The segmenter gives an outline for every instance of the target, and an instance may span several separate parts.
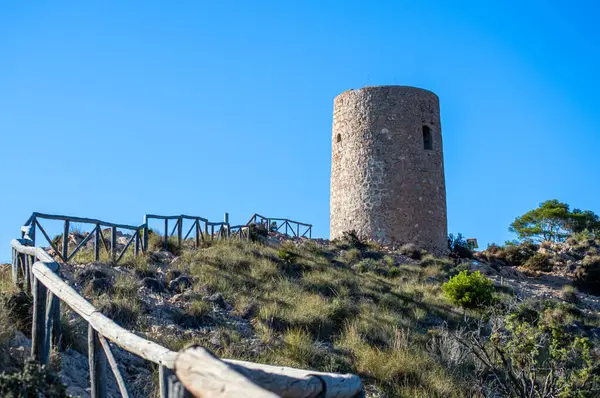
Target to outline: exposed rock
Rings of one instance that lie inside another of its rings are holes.
[[[580,334],[585,332],[583,326],[579,321],[575,320],[572,323],[565,328],[568,333]]]
[[[163,286],[159,280],[155,278],[147,277],[146,277],[141,280],[140,285],[147,288],[152,291],[154,292],[158,292],[159,293],[164,291]]]
[[[107,278],[109,277],[108,273],[102,269],[102,265],[95,263],[91,263],[81,270],[77,272],[75,278],[76,282],[83,286],[87,285],[92,279],[96,279]]]
[[[112,284],[111,281],[107,278],[94,278],[88,283],[88,287],[91,287],[95,293],[99,294],[104,293],[110,292],[112,288]]]
[[[190,278],[184,275],[181,275],[176,278],[170,281],[169,284],[169,289],[176,292],[180,293],[188,289],[192,286],[192,282]]]
[[[212,295],[203,297],[202,300],[204,301],[213,303],[217,305],[221,308],[227,310],[231,310],[232,306],[228,303],[225,300],[222,294],[217,292],[218,293],[216,293]]]

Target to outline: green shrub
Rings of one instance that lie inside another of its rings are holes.
[[[570,303],[577,303],[578,301],[577,294],[577,290],[574,286],[570,285],[564,285],[561,290],[561,298],[566,301]]]
[[[549,257],[546,254],[536,253],[525,262],[524,265],[527,269],[534,271],[541,271],[548,272],[552,271],[552,264]]]
[[[600,256],[588,256],[583,259],[582,263],[584,267],[591,267],[600,266]]]
[[[407,256],[413,259],[417,260],[421,259],[421,252],[417,247],[416,245],[412,243],[402,245],[399,250],[400,254]]]
[[[389,272],[389,276],[393,278],[400,276],[401,272],[401,271],[398,267],[394,266],[390,268]]]
[[[600,256],[588,256],[583,259],[583,265],[576,270],[576,276],[575,285],[581,289],[593,294],[600,294]]]
[[[448,235],[448,247],[450,250],[452,256],[455,257],[469,259],[473,258],[473,254],[466,240],[460,232],[455,237],[452,233]]]
[[[427,254],[421,260],[420,265],[424,267],[432,266],[436,264],[436,259],[433,255]]]
[[[165,250],[177,256],[181,254],[181,249],[178,244],[177,237],[168,237],[167,242],[166,249],[165,247],[164,236],[154,232],[149,234],[149,238],[148,243],[150,250],[155,251]]]
[[[516,266],[520,266],[524,264],[528,260],[537,252],[538,246],[530,242],[524,242],[520,244],[508,244],[497,253],[496,256],[499,259],[503,260],[510,265]]]
[[[395,260],[393,257],[386,255],[385,255],[382,260],[385,265],[389,267],[391,267],[395,266]]]
[[[520,305],[517,313],[509,313],[504,316],[497,313],[489,319],[487,325],[478,324],[476,330],[467,333],[461,332],[454,334],[454,340],[469,350],[468,356],[473,355],[472,360],[494,375],[493,383],[482,379],[483,387],[500,392],[498,396],[517,397],[597,397],[600,390],[600,377],[597,372],[598,363],[593,340],[566,332],[564,312],[549,301],[532,306],[530,301],[527,305]],[[491,329],[494,333],[480,333],[486,329]]]
[[[40,397],[53,398],[58,398],[67,397],[66,388],[62,383],[59,377],[44,366],[40,366],[37,362],[32,361],[28,361],[21,372],[10,374],[0,373],[0,396],[6,398],[36,398]]]
[[[340,255],[340,259],[345,263],[351,265],[358,262],[362,257],[362,253],[359,249],[354,248],[347,250],[343,251]]]
[[[292,264],[297,258],[297,254],[285,248],[282,248],[277,251],[277,255],[280,260],[287,264]]]
[[[265,238],[268,237],[268,231],[265,225],[263,224],[257,224],[253,223],[249,225],[249,227],[250,239],[255,242]]]
[[[492,281],[483,275],[478,271],[471,273],[465,270],[453,277],[447,282],[443,284],[442,288],[448,299],[456,304],[466,308],[474,308],[483,306],[492,302],[494,289]]]
[[[352,231],[347,231],[343,232],[342,237],[334,240],[334,245],[341,249],[350,249],[354,248],[355,249],[362,250],[366,248],[367,244],[361,240],[355,230],[350,230]]]
[[[360,261],[354,268],[360,273],[362,273],[372,271],[376,271],[379,267],[378,268],[379,265],[377,261],[370,258],[368,258]]]

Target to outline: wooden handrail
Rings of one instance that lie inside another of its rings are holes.
[[[103,336],[121,347],[149,361],[172,368],[176,353],[153,342],[142,338],[126,330],[101,313],[97,309],[53,272],[42,262],[36,262],[33,267],[33,273],[37,279],[41,281],[50,291],[64,302],[84,319],[97,331]]]
[[[98,224],[102,226],[109,227],[113,227],[121,229],[138,230],[143,227],[143,224],[138,226],[122,224],[117,224],[103,221],[95,219],[78,217],[58,215],[53,215],[35,212],[29,220],[29,224],[35,218],[66,221],[80,223]]]
[[[88,323],[88,332],[91,390],[92,398],[104,398],[106,394],[106,375],[107,361],[115,376],[123,396],[129,395],[107,340],[134,354],[159,365],[159,373],[161,398],[183,398],[186,389],[196,397],[211,398],[249,397],[326,398],[348,398],[361,396],[363,389],[361,381],[357,376],[317,372],[224,359],[219,359],[201,347],[192,347],[177,353],[139,336],[121,327],[104,315],[62,279],[58,273],[59,265],[44,249],[31,246],[34,242],[29,239],[13,239],[10,244],[13,250],[13,278],[16,284],[19,271],[18,266],[20,262],[28,287],[33,279],[32,288],[34,299],[32,338],[32,355],[43,363],[48,363],[51,346],[56,346],[60,338],[60,301],[64,302]],[[238,226],[241,238],[241,231],[248,227]]]
[[[202,347],[194,346],[179,352],[175,361],[175,371],[178,377],[190,392],[218,391],[223,395],[205,395],[224,397],[269,397],[302,398],[353,398],[359,396],[363,389],[362,383],[359,377],[354,375],[318,372],[279,366],[274,366],[234,360],[220,359]],[[239,392],[245,390],[245,395]],[[245,380],[240,379],[241,375]],[[241,390],[237,388],[243,386]]]

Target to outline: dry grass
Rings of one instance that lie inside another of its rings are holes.
[[[15,331],[14,328],[14,321],[10,317],[10,312],[6,305],[6,298],[17,291],[12,282],[11,272],[9,267],[0,269],[0,373],[3,371],[9,360],[8,349],[9,341],[13,336]]]
[[[267,363],[339,372],[355,372],[392,395],[431,396],[468,395],[461,392],[461,380],[456,380],[433,360],[426,349],[429,329],[439,323],[457,324],[464,316],[447,302],[438,283],[425,282],[429,278],[444,279],[448,262],[429,256],[429,263],[422,265],[400,265],[395,275],[383,274],[377,270],[389,268],[394,260],[377,254],[375,247],[360,251],[352,248],[330,253],[312,243],[293,248],[285,247],[286,252],[293,252],[294,261],[279,257],[276,249],[249,242],[222,241],[200,250],[184,251],[177,266],[188,268],[198,282],[193,289],[200,294],[221,293],[234,308],[234,312],[249,319],[257,335],[270,349],[256,356],[237,348],[234,340],[217,349],[218,355]],[[412,337],[409,345],[397,342],[398,327],[405,328]],[[367,257],[378,266],[360,270],[351,267]]]
[[[138,296],[139,275],[156,273],[153,253],[135,258],[130,249],[120,264],[131,272],[117,275],[108,292],[87,291],[90,300],[106,315],[125,328],[135,330],[174,350],[196,343],[214,350],[219,356],[266,363],[335,372],[353,372],[391,396],[470,396],[470,391],[464,379],[459,378],[436,362],[427,349],[431,330],[445,322],[451,327],[459,323],[465,315],[446,301],[439,285],[447,277],[448,261],[425,255],[420,265],[396,264],[393,257],[384,255],[375,245],[366,245],[360,249],[342,244],[341,250],[321,247],[310,241],[299,246],[287,245],[279,250],[256,243],[235,241],[213,241],[198,250],[182,250],[178,261],[170,265],[170,271],[180,271],[191,276],[195,283],[183,309],[173,314],[173,321],[187,329],[210,325],[218,330],[221,341],[216,345],[202,334],[192,338],[174,334],[154,334],[145,320],[145,309]],[[219,292],[233,308],[233,314],[247,319],[266,348],[252,352],[237,331],[213,319],[212,304],[202,301],[200,297]],[[91,262],[91,250],[79,252],[77,262]],[[67,344],[75,348],[80,339],[79,332],[75,329]],[[153,234],[150,240],[155,249],[162,248],[162,237]],[[65,323],[77,325],[65,315]]]

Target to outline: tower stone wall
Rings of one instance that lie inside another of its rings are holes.
[[[360,236],[387,244],[415,243],[422,248],[439,253],[447,251],[447,226],[446,197],[439,101],[437,95],[427,90],[405,86],[378,86],[346,91],[334,99],[330,212],[330,238],[334,239],[341,236],[344,231],[355,230]]]

